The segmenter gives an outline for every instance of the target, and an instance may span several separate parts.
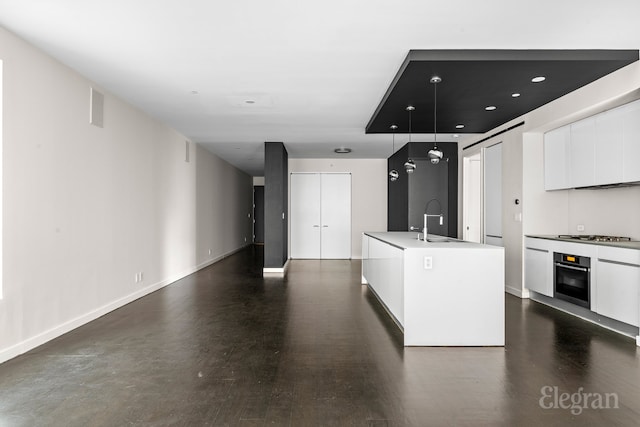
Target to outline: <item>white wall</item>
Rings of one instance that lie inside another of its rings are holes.
[[[508,292],[523,297],[522,272],[522,245],[523,240],[522,221],[522,175],[523,164],[522,141],[522,128],[516,128],[510,131],[487,140],[463,151],[463,148],[473,144],[467,142],[459,147],[459,170],[461,175],[464,169],[462,165],[463,157],[472,155],[487,147],[502,142],[502,240],[505,251],[505,285]],[[459,213],[459,235],[462,236],[462,204],[460,204]],[[462,194],[461,184],[463,180],[461,177],[459,187]],[[521,202],[518,204],[514,203],[517,198]],[[461,193],[459,199],[463,198]]]
[[[0,58],[3,62],[3,144],[4,184],[3,297],[0,301],[0,363],[173,281],[243,246],[252,232],[247,216],[251,211],[251,178],[203,149],[191,150],[190,162],[185,161],[185,137],[105,92],[103,129],[89,124],[89,90],[93,83],[0,28]],[[140,271],[144,280],[136,284],[134,279]]]
[[[303,159],[289,158],[289,173],[302,172],[348,172],[352,174],[352,258],[358,259],[362,258],[362,232],[367,231],[387,231],[387,159]]]

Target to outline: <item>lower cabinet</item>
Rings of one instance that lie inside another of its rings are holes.
[[[631,325],[639,326],[640,322],[640,309],[638,301],[640,294],[640,265],[636,265],[609,260],[602,259],[598,259],[597,266],[597,313]]]
[[[552,270],[552,255],[548,249],[535,248],[527,246],[525,249],[525,288],[547,296],[553,297],[553,279],[551,275]]]

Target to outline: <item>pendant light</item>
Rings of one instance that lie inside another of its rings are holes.
[[[398,126],[394,124],[389,127],[393,131],[392,138],[392,157],[394,153],[395,155],[395,132],[398,128]],[[393,182],[397,181],[399,177],[399,173],[396,169],[392,169],[389,173],[389,177],[391,182]]]
[[[430,83],[434,84],[434,148],[428,151],[428,157],[432,164],[438,164],[443,157],[443,152],[437,148],[437,126],[436,128],[437,120],[437,84],[443,80],[439,77],[435,76],[430,79]]]
[[[414,161],[410,158],[408,160],[404,165],[406,173],[410,174],[414,172],[416,168],[416,165]],[[415,110],[415,106],[410,105],[406,107],[406,111],[408,111],[409,115],[409,143],[411,143],[411,113]]]

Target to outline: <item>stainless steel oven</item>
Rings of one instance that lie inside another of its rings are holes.
[[[590,277],[591,273],[589,257],[579,256],[554,252],[554,297],[590,309]]]

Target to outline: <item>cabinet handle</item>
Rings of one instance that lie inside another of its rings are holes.
[[[327,228],[329,226],[327,225],[323,225],[323,228]]]
[[[313,225],[314,228],[318,228],[321,226],[317,225]]]
[[[589,268],[583,267],[577,267],[560,263],[555,263],[556,267],[564,268],[572,270],[587,272],[589,271]]]

